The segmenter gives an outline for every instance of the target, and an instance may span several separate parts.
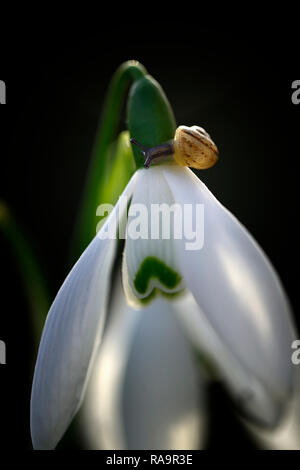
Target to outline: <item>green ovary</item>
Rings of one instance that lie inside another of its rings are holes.
[[[134,286],[137,292],[141,294],[145,294],[146,292],[151,278],[157,278],[163,286],[170,290],[174,289],[181,281],[181,276],[175,271],[166,265],[165,263],[154,257],[148,257],[143,260],[134,280]]]

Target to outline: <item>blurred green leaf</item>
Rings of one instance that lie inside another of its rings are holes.
[[[110,162],[107,166],[106,176],[103,184],[99,186],[99,190],[98,201],[112,204],[114,205],[117,201],[121,193],[124,189],[135,170],[135,163],[129,138],[129,131],[122,131],[120,134],[116,142],[112,144],[109,152]]]
[[[96,136],[83,194],[71,247],[71,259],[73,263],[80,255],[94,236],[96,227],[96,209],[99,204],[107,201],[99,199],[101,192],[100,188],[105,185],[107,177],[107,165],[109,165],[110,154],[109,149],[117,135],[119,123],[125,97],[132,82],[139,79],[146,74],[145,68],[136,61],[127,61],[118,68],[111,80],[106,97],[98,130]]]
[[[50,305],[50,297],[47,286],[46,281],[39,263],[32,246],[24,232],[13,216],[8,207],[3,201],[0,201],[0,229],[4,234],[10,244],[20,275],[24,287],[24,291],[28,301],[36,344],[38,344],[47,313]]]

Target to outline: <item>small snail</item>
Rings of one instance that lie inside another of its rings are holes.
[[[189,127],[182,125],[176,129],[174,140],[159,145],[152,148],[148,148],[142,145],[133,138],[130,139],[130,142],[138,146],[145,157],[144,167],[148,169],[154,159],[165,157],[173,155],[175,160],[179,165],[191,167],[197,169],[206,169],[211,167],[216,163],[218,156],[218,149],[207,132],[202,128],[198,126],[193,126]]]

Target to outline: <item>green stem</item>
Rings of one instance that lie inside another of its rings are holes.
[[[104,181],[106,176],[107,158],[108,150],[111,143],[116,136],[124,98],[130,84],[146,75],[146,70],[142,65],[135,61],[129,61],[124,63],[118,68],[113,77],[109,87],[103,109],[99,128],[97,132],[87,176],[86,182],[75,230],[74,236],[71,248],[71,258],[74,262],[85,248],[95,234],[96,224],[96,211],[98,198],[99,188]]]
[[[44,277],[42,271],[34,253],[30,243],[4,202],[0,201],[0,230],[3,232],[10,244],[20,273],[26,296],[28,301],[31,314],[34,336],[37,345],[38,344],[47,313],[50,303],[50,298]]]

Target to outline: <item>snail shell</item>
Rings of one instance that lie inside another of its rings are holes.
[[[193,126],[189,127],[182,125],[176,129],[174,140],[174,157],[177,163],[183,166],[191,167],[197,169],[206,169],[212,167],[216,162],[218,158],[218,151],[217,147],[212,140],[207,132],[202,128],[198,126]]]

